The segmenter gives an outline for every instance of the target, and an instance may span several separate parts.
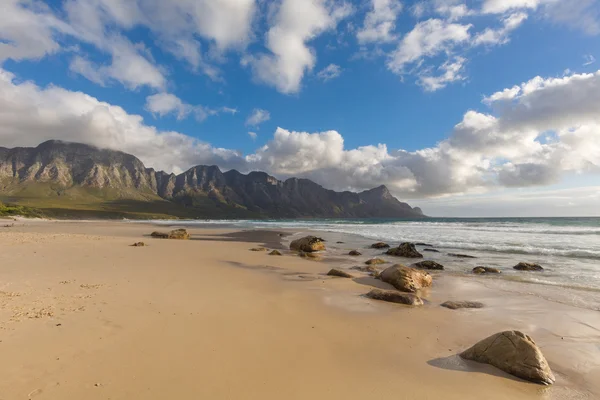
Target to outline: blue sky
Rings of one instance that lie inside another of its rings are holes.
[[[437,0],[415,1],[379,0],[344,1],[324,0],[178,0],[167,4],[156,0],[77,0],[61,1],[6,0],[0,18],[0,70],[3,75],[0,104],[7,112],[0,112],[0,146],[33,145],[50,138],[79,141],[134,153],[151,167],[178,172],[200,163],[215,163],[224,169],[265,170],[279,178],[304,175],[329,188],[359,190],[385,184],[398,196],[436,215],[600,215],[597,205],[600,200],[600,96],[592,89],[599,88],[600,4],[595,0]]]

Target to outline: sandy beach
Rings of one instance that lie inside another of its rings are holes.
[[[147,237],[153,226],[120,222],[19,221],[0,232],[0,399],[156,399],[175,398],[204,399],[365,399],[376,398],[421,399],[600,399],[600,313],[545,300],[537,296],[516,294],[477,279],[467,280],[435,273],[433,287],[425,296],[427,303],[419,308],[379,302],[362,297],[372,288],[386,285],[357,271],[355,279],[332,278],[325,275],[336,261],[307,261],[287,251],[277,231],[236,232],[230,229],[190,229],[192,240],[160,240]],[[489,366],[462,360],[456,355],[487,336],[508,329],[519,329],[532,336],[544,353],[558,381],[550,388],[525,382]],[[438,306],[445,300],[476,300],[486,303],[484,309],[452,311]],[[248,250],[258,245],[282,249],[283,257]],[[143,240],[146,247],[129,246]]]

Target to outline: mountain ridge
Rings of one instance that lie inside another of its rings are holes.
[[[348,191],[336,192],[305,178],[289,178],[283,181],[258,170],[245,174],[233,169],[223,173],[218,166],[197,165],[178,175],[148,168],[135,156],[119,151],[100,148],[86,144],[49,140],[35,147],[0,148],[0,198],[34,205],[49,200],[60,209],[69,209],[69,203],[84,207],[86,200],[106,209],[128,201],[138,202],[143,209],[144,202],[181,209],[175,213],[198,217],[227,216],[282,218],[361,218],[373,217],[388,218],[424,218],[422,211],[396,199],[384,185],[357,193]]]

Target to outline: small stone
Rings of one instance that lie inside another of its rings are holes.
[[[354,278],[354,276],[344,271],[339,269],[333,268],[327,274],[328,276],[332,276],[346,278]]]
[[[498,274],[502,272],[498,270],[499,269],[488,267],[479,266],[474,268],[473,268],[472,272],[476,274],[485,274],[489,273]]]
[[[370,265],[377,265],[386,263],[386,261],[382,259],[378,258],[372,258],[374,259],[367,260],[365,263],[365,264]]]
[[[437,270],[444,270],[444,266],[434,261],[427,260],[429,261],[422,261],[411,265],[411,267],[418,268],[418,269]]]
[[[270,255],[278,256],[282,256],[282,253],[280,251],[276,250],[272,250],[269,254]]]
[[[268,251],[268,249],[264,247],[254,247],[256,248],[251,248],[250,251],[257,252],[261,252]]]
[[[348,254],[351,256],[360,256],[363,254],[356,250],[351,250]]]
[[[147,245],[143,242],[137,242],[131,245],[133,247],[143,247]]]
[[[521,262],[512,268],[516,269],[514,270],[525,271],[542,271],[544,270],[539,264],[531,263]]]
[[[419,296],[413,294],[407,293],[403,293],[391,290],[373,289],[364,296],[376,300],[384,301],[414,306],[419,306],[424,304],[422,300]]]
[[[443,303],[440,306],[454,310],[458,309],[467,308],[483,308],[484,304],[479,302],[467,301],[447,301]]]
[[[373,244],[369,247],[376,249],[378,249],[389,248],[390,246],[389,244],[382,242],[378,242]]]
[[[472,259],[477,258],[477,257],[469,255],[463,254],[452,253],[448,253],[448,256],[459,258],[468,258]]]

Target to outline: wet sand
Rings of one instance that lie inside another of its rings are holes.
[[[383,283],[356,272],[356,280],[325,277],[332,263],[307,261],[285,251],[282,257],[248,250],[258,245],[281,249],[280,232],[189,229],[195,241],[154,240],[146,236],[156,227],[115,222],[27,222],[0,229],[0,360],[0,399],[132,399],[196,398],[219,399],[360,399],[386,397],[413,399],[594,399],[600,397],[599,335],[600,317],[592,312],[496,288],[481,279],[467,280],[436,273],[433,289],[426,294],[427,304],[419,309],[378,302],[360,296]],[[553,387],[543,387],[516,379],[489,366],[463,361],[456,354],[483,338],[504,329],[518,329],[532,335],[545,354],[558,380]],[[485,302],[485,309],[454,311],[438,307],[444,300],[472,300]],[[145,241],[148,247],[129,247],[136,241]]]

